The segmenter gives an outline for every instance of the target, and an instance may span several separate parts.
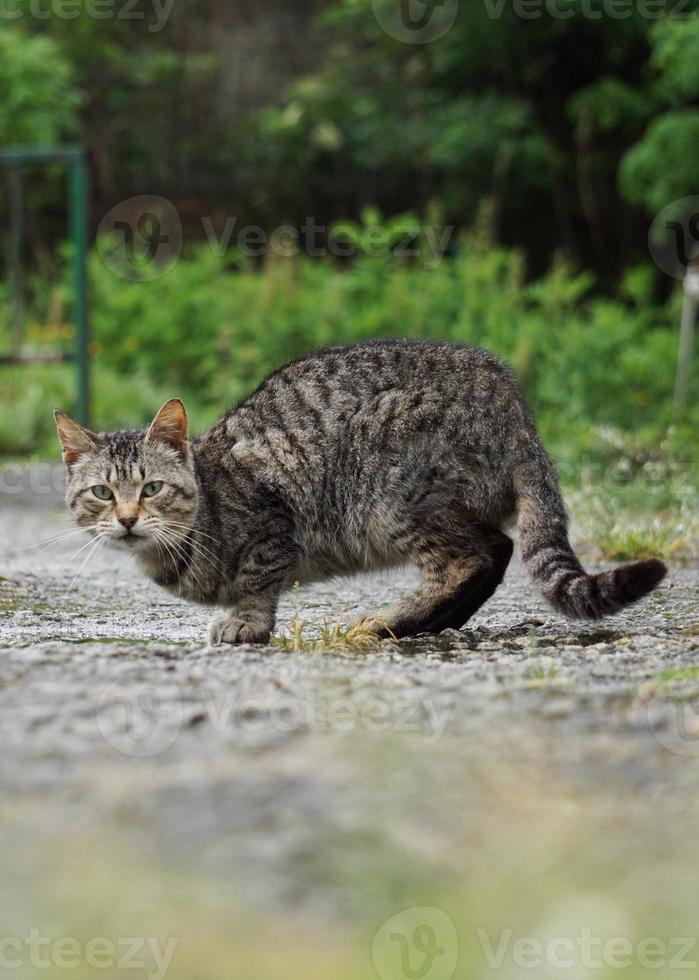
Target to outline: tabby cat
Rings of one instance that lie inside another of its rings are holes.
[[[666,574],[665,566],[654,558],[588,576],[571,548],[557,476],[515,379],[493,354],[471,346],[402,340],[378,340],[320,350],[283,366],[204,434],[189,440],[184,405],[173,398],[161,408],[148,429],[94,434],[58,411],[55,416],[68,474],[67,503],[80,527],[134,555],[146,575],[176,595],[223,610],[210,625],[211,644],[264,643],[270,639],[280,594],[294,583],[411,563],[420,568],[421,585],[392,609],[374,614],[367,623],[378,635],[399,637],[463,626],[500,585],[513,552],[507,529],[517,522],[524,562],[553,608],[570,617],[594,619],[616,612],[650,592]]]

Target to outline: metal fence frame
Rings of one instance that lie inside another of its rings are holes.
[[[8,173],[10,201],[11,245],[11,272],[15,305],[14,322],[14,353],[0,357],[0,364],[19,364],[64,361],[76,362],[77,372],[77,393],[75,415],[82,424],[89,425],[90,403],[89,327],[87,290],[87,212],[88,182],[85,152],[81,146],[27,147],[23,146],[0,148],[0,164]],[[44,163],[62,162],[68,167],[68,207],[70,239],[72,246],[73,276],[73,315],[76,331],[74,354],[23,356],[21,349],[21,334],[23,326],[23,282],[22,263],[23,207],[22,166],[27,163]]]

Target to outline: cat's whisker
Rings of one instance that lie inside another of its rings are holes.
[[[182,561],[187,562],[187,556],[182,544],[174,539],[171,535],[164,534],[164,537],[174,549]],[[189,562],[189,570],[202,592],[206,591],[202,583],[193,566],[192,562]],[[218,573],[218,569],[214,567],[214,571]],[[207,560],[202,556],[198,556],[204,560]],[[164,533],[162,529],[160,533]]]
[[[183,532],[183,537],[187,537],[191,539],[196,539],[196,543],[202,548],[212,554],[215,554],[208,546],[201,543],[198,539],[202,537],[206,538],[215,544],[220,547],[221,541],[213,536],[201,531],[199,528],[190,524],[174,521],[170,517],[158,522],[163,526],[176,529],[180,532]]]
[[[187,555],[177,550],[177,545],[172,539],[168,539],[167,535],[163,531],[159,529],[154,531],[154,536],[163,544],[171,558],[176,569],[178,556],[182,562],[186,562]],[[190,562],[189,570],[202,592],[206,591]]]
[[[159,522],[161,524],[170,528],[177,528],[178,531],[184,532],[184,537],[193,536],[207,538],[215,544],[220,545],[221,543],[219,539],[210,534],[206,534],[197,527],[190,524],[186,524],[180,521],[174,521],[169,516],[166,519]],[[201,545],[202,548],[206,546]]]
[[[94,536],[82,545],[67,558],[64,564],[60,570],[62,571],[77,558],[78,558],[80,554],[94,542],[95,538]]]
[[[192,562],[191,561],[187,563],[187,557],[186,553],[178,543],[169,538],[168,540],[170,545],[175,551],[179,558],[188,565],[188,569],[197,583],[202,592],[206,591],[200,578],[196,571]]]
[[[163,557],[163,552],[160,543],[156,537],[154,537],[153,542],[157,551],[159,556]],[[133,557],[135,556],[131,556],[129,557]]]
[[[95,542],[95,538],[92,537],[76,551],[64,562],[56,576],[55,575],[54,580],[62,575],[66,568],[74,561],[88,548]],[[97,536],[97,540],[100,540],[103,536],[106,537],[106,535],[102,534]]]
[[[151,531],[153,538],[153,540],[159,553],[162,554],[162,547],[166,548],[166,552],[176,569],[177,563],[176,558],[170,550],[166,542],[162,539],[162,535],[156,528],[152,528]]]
[[[75,528],[71,530],[65,530],[53,537],[22,548],[14,549],[18,552],[27,552],[39,549],[34,557],[37,557],[45,551],[52,547],[56,546],[77,535],[83,533],[88,533],[89,528]]]
[[[78,533],[81,531],[86,530],[86,528],[72,526],[74,527],[67,529],[63,529],[52,534],[51,535],[23,548],[17,550],[31,550],[53,542],[67,536]]]
[[[105,542],[107,535],[103,533],[93,541],[94,547],[90,550],[74,576],[67,591],[71,592],[78,578],[87,564],[97,553]]]
[[[156,526],[170,534],[183,544],[186,542],[194,550],[203,557],[207,557],[214,563],[218,563],[219,555],[209,548],[197,540],[199,534],[199,530],[193,531],[190,525],[176,523],[169,520],[162,520],[157,522]]]
[[[203,537],[207,538],[216,544],[220,546],[221,540],[202,531],[197,527],[196,528],[189,524],[173,521],[172,519],[168,519],[166,523],[170,526],[181,528],[191,531],[195,530],[198,537]]]
[[[222,575],[226,573],[216,557],[212,558],[201,549],[198,543],[190,540],[189,544],[193,553],[199,561],[208,566],[218,575]]]
[[[182,535],[182,541],[187,540],[192,549],[198,553],[202,558],[209,561],[218,571],[223,572],[223,568],[221,567],[218,555],[202,544],[193,535],[188,538]],[[160,526],[168,530],[175,526],[170,522],[162,522]]]

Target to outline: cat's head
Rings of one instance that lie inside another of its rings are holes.
[[[184,406],[179,399],[170,399],[159,411],[148,429],[98,433],[88,430],[61,412],[54,413],[68,475],[66,501],[79,526],[123,550],[136,551],[153,548],[167,552],[168,543],[182,539],[195,520],[198,507],[199,491],[187,435],[187,419]]]

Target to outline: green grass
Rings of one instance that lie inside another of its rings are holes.
[[[699,549],[699,491],[689,476],[671,475],[658,493],[649,493],[645,481],[638,475],[630,478],[627,484],[617,488],[589,483],[581,488],[568,488],[565,495],[574,519],[574,535],[577,545],[591,552],[593,558],[611,561],[626,561],[655,557],[673,562],[696,560]]]
[[[664,670],[657,676],[656,681],[662,688],[676,683],[694,682],[699,681],[699,666],[695,667],[691,666],[692,667],[668,668]]]
[[[659,523],[651,519],[645,525],[617,523],[611,527],[603,529],[595,541],[601,555],[604,559],[623,561],[655,557],[671,561],[691,556],[696,553],[697,528],[678,529],[672,519],[668,518],[666,523]],[[635,521],[632,516],[629,521]]]
[[[555,665],[545,666],[541,664],[533,664],[529,670],[529,682],[539,685],[544,685],[550,681],[556,679],[558,675],[558,670]]]
[[[272,639],[272,643],[280,649],[289,652],[326,652],[348,650],[361,652],[376,648],[380,642],[378,637],[363,621],[347,626],[341,624],[324,622],[315,636],[308,634],[308,623],[297,614],[286,628]]]

